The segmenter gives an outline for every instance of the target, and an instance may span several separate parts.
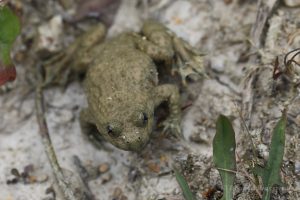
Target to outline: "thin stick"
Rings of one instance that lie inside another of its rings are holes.
[[[84,194],[86,199],[91,200],[95,200],[95,198],[91,191],[89,187],[88,182],[90,178],[90,175],[86,168],[82,165],[81,161],[77,155],[73,156],[73,161],[79,175],[83,183],[84,190],[85,192]],[[97,169],[98,171],[98,168]]]
[[[275,11],[278,7],[280,1],[278,0],[259,0],[257,5],[258,9],[255,23],[253,24],[251,32],[251,40],[253,41],[254,45],[254,47],[258,48],[258,49],[264,46],[264,42],[266,35],[266,30],[268,23],[268,21],[272,16]]]
[[[66,200],[78,200],[80,199],[76,198],[70,184],[65,177],[59,164],[52,145],[46,120],[45,115],[43,104],[44,103],[43,96],[43,91],[42,84],[38,84],[36,91],[35,103],[36,111],[36,115],[39,127],[39,133],[42,139],[42,142],[44,146],[45,150],[53,171],[56,180],[59,186],[59,188],[64,196]]]

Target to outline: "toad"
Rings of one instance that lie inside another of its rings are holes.
[[[168,102],[169,116],[163,123],[163,131],[168,132],[180,138],[181,132],[180,124],[181,118],[181,109],[179,89],[174,84],[163,84],[159,85],[157,68],[156,63],[162,63],[165,65],[175,65],[174,59],[181,65],[178,71],[183,77],[183,82],[188,74],[193,72],[202,73],[202,66],[198,55],[195,50],[160,23],[148,20],[144,24],[140,33],[124,33],[114,38],[103,42],[106,32],[105,27],[101,24],[93,28],[78,39],[66,50],[64,58],[60,63],[60,67],[54,68],[48,68],[48,72],[54,69],[56,70],[56,75],[60,73],[65,65],[71,66],[72,71],[80,72],[87,71],[85,76],[84,85],[88,103],[88,107],[82,110],[80,116],[80,122],[83,133],[92,136],[93,140],[99,141],[103,138],[120,149],[132,151],[140,151],[148,143],[154,124],[154,109],[163,102]],[[53,75],[47,77],[46,82],[53,82]]]

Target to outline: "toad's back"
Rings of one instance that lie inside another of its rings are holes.
[[[119,91],[129,93],[149,93],[158,83],[157,73],[155,65],[149,56],[143,52],[135,48],[134,43],[130,37],[124,34],[123,36],[116,38],[101,45],[93,52],[95,59],[92,65],[89,69],[86,78],[86,86],[93,94],[108,96],[112,93]]]

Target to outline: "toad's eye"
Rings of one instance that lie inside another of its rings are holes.
[[[143,116],[143,121],[145,125],[148,121],[148,117],[147,114],[143,112],[142,114]]]
[[[138,119],[136,121],[136,125],[139,127],[145,127],[147,125],[148,121],[148,115],[144,112],[140,112],[138,115]]]
[[[108,135],[109,133],[110,135],[113,133],[113,129],[111,125],[108,125],[107,128]]]
[[[111,123],[112,124],[108,124],[106,127],[106,128],[108,135],[115,137],[119,136],[121,132],[120,126],[117,126],[117,124]]]

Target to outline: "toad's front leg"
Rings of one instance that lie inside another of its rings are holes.
[[[97,148],[101,149],[104,147],[102,141],[103,141],[97,128],[93,121],[92,117],[90,116],[89,111],[86,107],[85,110],[84,108],[80,113],[80,120],[79,118],[82,133],[94,144]]]
[[[182,137],[182,133],[180,124],[181,118],[181,110],[180,97],[178,88],[174,85],[170,84],[166,84],[158,86],[157,87],[155,93],[155,105],[158,106],[163,102],[167,100],[170,114],[167,119],[163,122],[164,129],[163,130],[164,132],[168,132],[172,134],[176,137],[178,138]]]

